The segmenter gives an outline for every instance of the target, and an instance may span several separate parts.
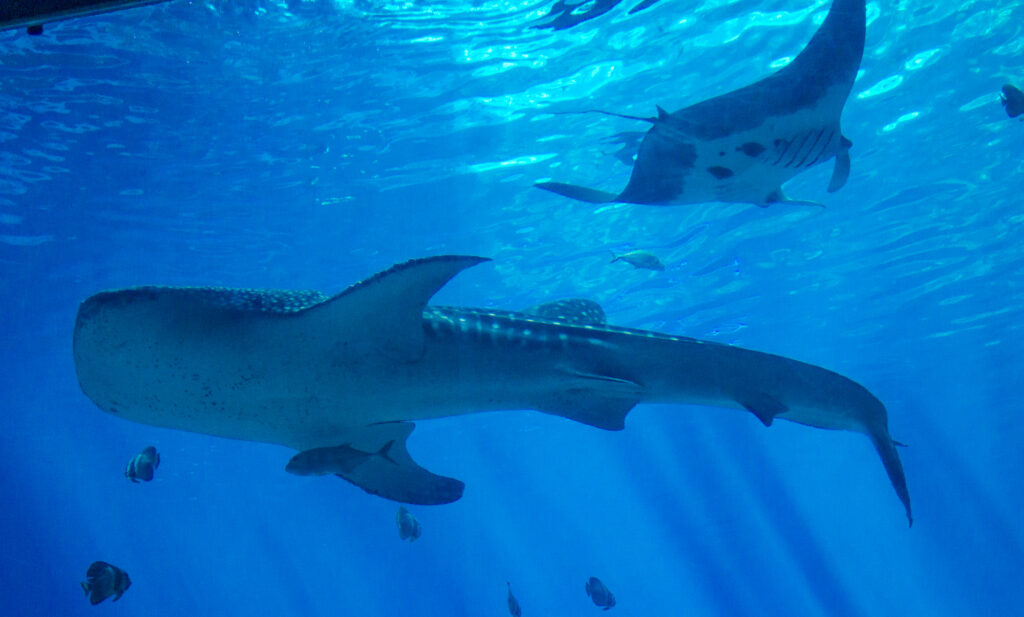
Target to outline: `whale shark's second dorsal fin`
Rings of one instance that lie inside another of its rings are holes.
[[[419,359],[424,349],[423,310],[430,298],[453,277],[464,269],[490,259],[471,256],[441,256],[413,260],[400,264],[353,285],[327,300],[307,309],[309,315],[316,314],[337,328],[342,324],[351,325],[351,330],[362,336],[372,337],[375,349],[396,360],[411,361]],[[380,324],[380,327],[367,328],[367,324]]]
[[[289,461],[286,471],[298,475],[318,475],[335,474],[370,493],[404,503],[423,505],[437,505],[457,501],[463,493],[464,482],[435,474],[420,466],[410,457],[405,442],[415,426],[412,422],[385,422],[349,430],[345,435],[346,443],[332,447],[313,448],[299,453]]]

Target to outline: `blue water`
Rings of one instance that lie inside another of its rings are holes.
[[[525,615],[596,615],[583,584],[596,575],[616,594],[616,615],[1014,615],[1023,611],[1024,411],[1020,396],[1024,310],[1024,123],[1008,120],[997,100],[1003,82],[1022,83],[1022,4],[871,2],[863,68],[844,112],[844,131],[854,143],[852,176],[840,193],[825,194],[831,165],[816,167],[786,185],[790,196],[825,201],[827,209],[712,204],[663,208],[580,204],[530,187],[549,177],[618,191],[629,175],[610,136],[646,127],[608,116],[551,113],[596,108],[647,117],[657,105],[673,110],[756,80],[798,53],[828,10],[824,0],[663,1],[633,16],[628,2],[599,18],[560,33],[530,28],[551,6],[545,2],[179,2],[50,25],[42,37],[0,33],[0,348],[3,613],[11,615],[506,615],[505,584],[510,581]],[[464,499],[444,507],[410,507],[424,529],[415,544],[397,539],[395,505],[336,479],[295,477],[283,471],[291,450],[133,424],[100,411],[78,389],[71,354],[71,331],[78,303],[97,290],[142,284],[209,285],[337,290],[405,259],[447,252],[495,258],[458,276],[435,298],[439,303],[517,309],[569,295],[600,300],[613,323],[742,345],[828,367],[863,383],[886,404],[916,510],[911,530],[868,439],[781,422],[767,429],[749,414],[699,407],[639,406],[622,432],[607,432],[532,411],[479,414],[419,423],[409,448],[425,467],[467,482]],[[134,583],[119,603],[89,607],[78,585],[94,559],[124,567]],[[131,484],[121,475],[126,461],[148,444],[164,458],[153,483]],[[608,263],[609,250],[651,250],[668,265],[661,274]]]

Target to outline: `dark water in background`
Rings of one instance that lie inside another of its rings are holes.
[[[671,110],[755,80],[800,50],[824,15],[828,3],[664,1],[632,17],[623,6],[594,21],[559,34],[527,28],[550,7],[544,3],[363,3],[181,2],[50,26],[42,37],[0,33],[0,359],[4,613],[12,615],[146,614],[311,615],[504,615],[506,579],[528,615],[594,615],[583,583],[597,575],[614,591],[619,615],[1011,615],[1024,606],[1019,570],[1024,563],[1022,375],[1024,124],[1007,120],[996,99],[1002,82],[1023,82],[1020,4],[871,2],[863,69],[843,118],[854,145],[851,182],[836,195],[824,195],[831,166],[816,168],[786,185],[793,197],[826,200],[827,210],[714,204],[665,208],[580,205],[530,187],[548,177],[617,190],[629,176],[608,136],[645,127],[608,116],[550,114],[596,107],[648,116],[656,103]],[[99,411],[78,391],[69,348],[77,303],[98,289],[150,283],[315,288],[330,292],[407,258],[442,253],[484,254],[496,260],[458,276],[437,298],[441,303],[516,309],[567,295],[599,299],[614,323],[739,344],[826,366],[862,382],[887,404],[893,436],[911,445],[902,452],[917,518],[911,530],[867,439],[779,422],[767,430],[747,414],[693,407],[639,406],[619,434],[532,412],[482,414],[420,423],[409,447],[424,466],[467,482],[465,497],[452,506],[411,508],[425,530],[414,545],[397,540],[395,506],[337,480],[284,474],[290,450],[129,424]],[[135,584],[117,604],[89,607],[76,583],[97,558],[125,567]],[[134,486],[121,476],[127,459],[150,443],[164,455],[154,483]],[[607,264],[609,250],[653,250],[669,267],[663,274]]]

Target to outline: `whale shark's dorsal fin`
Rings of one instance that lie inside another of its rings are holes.
[[[395,266],[353,285],[329,299],[307,309],[308,313],[316,313],[337,326],[343,323],[353,324],[354,331],[373,337],[375,349],[396,360],[413,361],[420,358],[424,349],[423,310],[430,298],[454,276],[465,269],[490,259],[471,256],[442,256],[412,260]],[[367,323],[385,323],[387,327],[365,328]]]
[[[564,324],[599,326],[607,325],[606,316],[600,304],[591,300],[579,298],[570,298],[537,305],[525,310],[524,313]]]
[[[432,473],[417,464],[408,453],[405,442],[415,426],[412,422],[385,422],[346,431],[345,437],[346,443],[332,447],[315,448],[301,452],[292,458],[286,467],[286,471],[298,475],[324,475],[333,473],[372,494],[400,502],[421,505],[436,505],[454,502],[461,497],[465,485],[461,481]]]

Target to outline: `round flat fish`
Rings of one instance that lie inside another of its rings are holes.
[[[109,597],[113,596],[113,601],[117,601],[130,586],[131,581],[126,572],[119,568],[103,561],[96,561],[90,565],[87,571],[87,581],[80,583],[82,588],[92,605],[96,605]]]
[[[590,596],[595,605],[606,611],[615,606],[616,602],[614,595],[608,589],[597,577],[590,577],[585,587],[587,595]]]
[[[405,540],[414,541],[420,537],[422,530],[419,521],[403,507],[400,506],[396,514],[396,522],[398,529],[400,539]]]
[[[1010,84],[1006,84],[1002,87],[1001,102],[1010,118],[1014,118],[1024,115],[1024,91]]]
[[[125,469],[125,476],[133,482],[137,482],[141,481],[148,482],[153,479],[155,471],[159,466],[160,462],[160,456],[155,447],[149,446],[130,460]]]

